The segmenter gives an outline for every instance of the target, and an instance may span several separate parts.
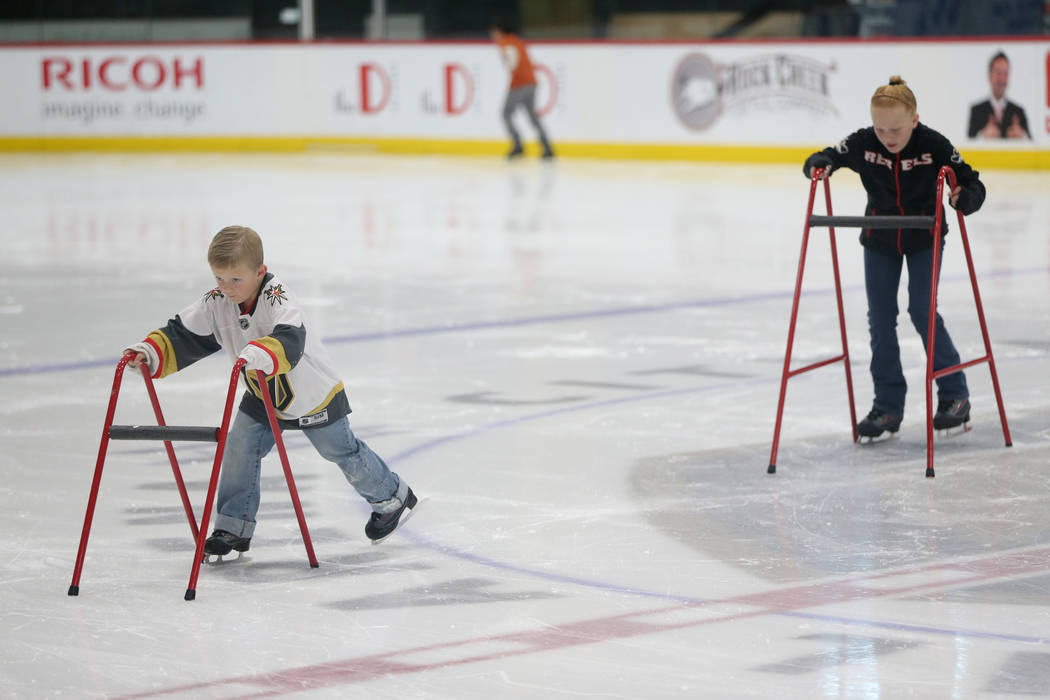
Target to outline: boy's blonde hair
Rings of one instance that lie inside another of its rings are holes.
[[[209,247],[207,257],[209,264],[213,267],[223,269],[244,266],[255,268],[263,264],[263,247],[260,237],[253,229],[243,226],[229,226],[224,228],[215,235]]]
[[[871,99],[871,107],[891,107],[896,104],[903,104],[910,114],[915,114],[917,110],[917,101],[914,94],[907,84],[898,74],[889,78],[889,83],[878,88]]]

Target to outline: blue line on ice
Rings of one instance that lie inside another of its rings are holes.
[[[475,321],[362,333],[330,336],[323,339],[326,344],[341,344],[367,342],[382,340],[544,324],[642,314],[659,313],[691,308],[720,307],[785,299],[794,296],[792,291],[772,292],[734,297],[725,297],[620,307],[503,319]],[[108,366],[115,366],[119,358],[114,356],[102,359],[13,367],[0,369],[0,377],[31,375],[80,370]],[[982,278],[1050,273],[1050,266],[982,271]],[[942,277],[941,286],[968,280],[968,274]],[[820,296],[833,294],[832,288],[803,291],[803,296]],[[863,286],[843,287],[843,294],[863,291]]]

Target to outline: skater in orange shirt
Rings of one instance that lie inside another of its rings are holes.
[[[546,134],[535,109],[536,80],[532,64],[524,42],[521,38],[512,33],[509,22],[498,18],[491,23],[490,36],[500,49],[500,55],[510,74],[510,83],[502,114],[504,122],[513,142],[508,158],[513,159],[522,155],[523,150],[520,136],[512,121],[512,115],[519,106],[523,107],[538,135],[542,148],[541,157],[545,159],[553,158],[553,152]]]

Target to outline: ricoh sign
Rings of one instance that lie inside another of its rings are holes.
[[[47,91],[89,91],[93,89],[115,92],[134,90],[149,92],[168,86],[175,90],[183,88],[201,90],[204,85],[204,59],[200,56],[189,58],[178,56],[164,58],[152,55],[135,56],[121,55],[98,57],[45,56],[41,60],[42,90]]]
[[[42,94],[40,117],[47,123],[104,126],[108,123],[115,126],[133,122],[152,122],[192,124],[205,113],[206,103],[199,97],[205,86],[206,59],[199,55],[170,55],[122,53],[91,55],[49,53],[39,59],[39,88]]]

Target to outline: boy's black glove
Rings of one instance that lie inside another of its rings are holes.
[[[803,173],[807,178],[811,178],[811,170],[823,168],[829,175],[833,167],[833,163],[827,156],[822,153],[816,153],[809,157],[805,162],[803,168]]]

